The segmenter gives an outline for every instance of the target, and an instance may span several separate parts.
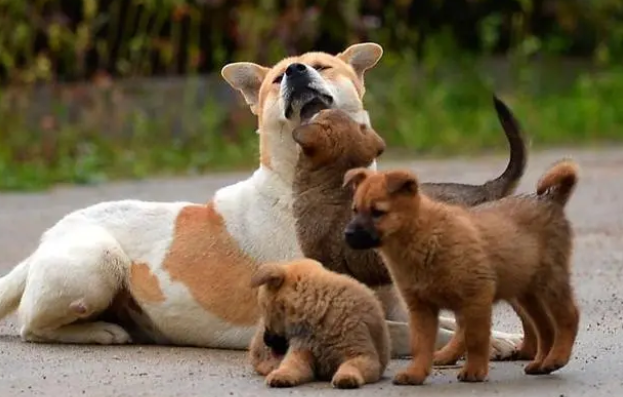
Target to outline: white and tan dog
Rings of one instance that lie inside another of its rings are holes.
[[[0,319],[17,309],[23,341],[42,342],[117,344],[133,342],[200,346],[218,348],[247,349],[259,315],[255,292],[250,287],[251,275],[261,263],[296,259],[302,256],[296,237],[292,212],[292,180],[298,153],[292,134],[294,128],[323,108],[341,108],[361,123],[370,123],[361,101],[365,92],[363,74],[377,63],[383,52],[378,44],[364,43],[352,46],[336,56],[315,52],[285,59],[270,69],[251,63],[234,63],[223,67],[222,75],[229,84],[241,92],[259,122],[260,166],[248,179],[219,190],[207,205],[184,202],[163,203],[128,200],[101,203],[70,213],[43,234],[37,249],[0,281]],[[395,310],[397,322],[391,322],[394,355],[409,354],[408,329],[404,310]],[[512,354],[521,336],[497,333],[494,340],[495,356],[505,358]],[[444,344],[451,338],[454,321],[443,318],[438,343]]]

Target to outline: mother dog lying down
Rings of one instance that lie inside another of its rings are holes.
[[[187,345],[246,350],[259,316],[255,292],[250,286],[251,275],[261,263],[295,259],[303,256],[296,238],[292,208],[292,181],[298,153],[291,130],[323,108],[340,108],[360,123],[369,123],[363,104],[365,72],[377,64],[383,49],[374,42],[352,45],[338,55],[312,52],[282,60],[270,69],[251,63],[234,63],[223,67],[222,75],[231,86],[240,92],[258,119],[260,146],[260,166],[247,180],[219,189],[208,203],[171,202],[167,203],[126,200],[100,203],[68,214],[43,234],[36,250],[0,280],[0,319],[17,309],[21,336],[24,341],[43,342],[118,344],[130,342]],[[496,356],[509,357],[521,337],[494,332],[494,340],[502,350],[495,352]],[[440,332],[439,343],[444,344],[450,339],[454,322],[450,320]],[[409,351],[394,351],[395,356]]]

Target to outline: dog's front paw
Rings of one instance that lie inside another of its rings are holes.
[[[100,322],[102,323],[93,323],[92,338],[93,342],[104,345],[125,344],[131,343],[131,337],[124,329],[119,326],[115,324]]]
[[[353,389],[361,387],[365,383],[363,378],[361,374],[354,371],[348,372],[337,372],[334,376],[331,383],[333,387],[340,389]]]
[[[484,365],[485,366],[473,366],[465,365],[461,370],[457,376],[457,379],[462,382],[481,382],[485,381],[488,373],[488,366]]]
[[[490,361],[504,361],[516,359],[518,351],[523,341],[523,335],[519,334],[510,334],[499,332],[494,332],[491,340]]]
[[[266,378],[266,384],[271,387],[278,388],[284,388],[293,387],[298,385],[302,383],[301,379],[297,376],[289,371],[281,369],[276,369],[269,374]]]
[[[258,374],[264,376],[266,376],[276,369],[280,364],[281,360],[273,357],[264,360],[260,362],[255,365],[255,369]]]
[[[422,385],[431,372],[426,369],[414,367],[409,367],[409,368],[396,374],[393,379],[393,383],[396,385]]]

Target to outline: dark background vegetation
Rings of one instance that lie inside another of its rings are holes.
[[[469,153],[477,150],[506,148],[491,102],[491,93],[495,91],[512,106],[535,145],[587,144],[622,140],[623,116],[623,67],[623,2],[619,0],[332,0],[321,1],[129,0],[0,0],[0,189],[39,188],[62,182],[87,183],[122,177],[142,177],[155,174],[190,173],[249,166],[255,162],[257,151],[254,119],[235,92],[224,84],[218,73],[227,62],[244,60],[269,65],[288,55],[316,49],[335,54],[354,42],[375,41],[384,46],[385,54],[378,67],[368,73],[366,103],[375,126],[392,147],[407,149],[411,155]]]

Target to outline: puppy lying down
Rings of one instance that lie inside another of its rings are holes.
[[[380,380],[390,358],[390,348],[389,333],[380,303],[372,291],[363,284],[350,277],[327,270],[319,262],[309,259],[301,259],[292,262],[261,265],[251,282],[253,287],[259,287],[258,298],[261,315],[260,324],[250,346],[249,352],[253,366],[258,373],[266,376],[266,383],[272,387],[291,387],[315,380],[330,380],[335,388],[357,388],[367,383],[373,383]]]

